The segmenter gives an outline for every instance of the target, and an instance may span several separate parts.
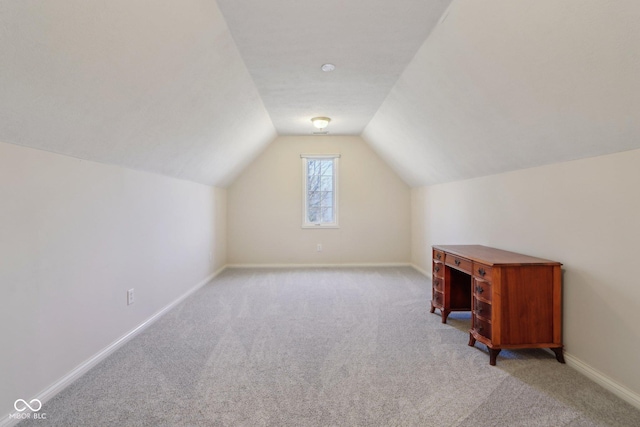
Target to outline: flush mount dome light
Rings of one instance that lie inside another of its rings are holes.
[[[321,66],[321,70],[325,72],[330,72],[335,70],[335,65],[330,63],[326,63]]]
[[[315,127],[322,130],[323,129],[328,125],[331,120],[330,118],[326,117],[315,117],[311,119],[312,122]]]

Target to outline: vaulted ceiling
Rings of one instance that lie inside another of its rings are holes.
[[[278,135],[311,135],[311,116],[331,116],[330,135],[360,135],[413,187],[620,151],[640,148],[640,2],[634,0],[397,0],[328,0],[321,2],[293,0],[133,0],[3,0],[0,4],[0,142],[22,145],[96,161],[164,174],[216,186],[226,186]],[[327,73],[319,70],[323,63],[335,63],[337,70]]]

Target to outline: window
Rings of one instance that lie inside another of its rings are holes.
[[[303,227],[313,228],[326,227],[338,227],[337,182],[338,176],[338,165],[339,155],[302,155],[303,165]]]

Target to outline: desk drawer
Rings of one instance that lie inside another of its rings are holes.
[[[483,280],[478,279],[474,277],[473,280],[473,288],[472,288],[475,299],[476,298],[490,303],[492,298],[491,285],[490,283]]]
[[[492,275],[492,269],[490,266],[474,262],[473,265],[473,275],[487,281],[491,281]]]
[[[491,320],[491,311],[492,307],[489,303],[481,301],[474,297],[474,315],[481,317],[487,320]]]
[[[465,272],[471,275],[472,271],[472,263],[470,260],[454,255],[447,253],[445,257],[445,263],[451,267]]]
[[[433,260],[444,261],[445,257],[445,256],[444,252],[437,250],[434,249],[433,252]]]
[[[443,263],[434,261],[433,266],[433,276],[436,277],[444,278],[445,266]]]
[[[432,281],[433,290],[436,291],[440,292],[444,292],[444,281],[442,278],[434,277]]]
[[[487,321],[481,319],[475,316],[473,320],[474,324],[474,328],[477,333],[491,340],[492,338],[492,330],[491,323]]]
[[[443,293],[433,290],[433,295],[432,299],[433,305],[440,308],[443,307],[444,302],[444,298]]]

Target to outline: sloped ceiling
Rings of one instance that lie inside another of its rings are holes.
[[[595,1],[569,0],[494,0],[488,1],[456,0],[402,75],[363,134],[363,138],[413,187],[474,177],[569,160],[640,148],[640,4],[637,0]]]
[[[284,135],[310,135],[314,129],[309,120],[316,116],[327,116],[333,119],[328,129],[331,135],[360,135],[419,48],[424,42],[451,0],[347,0],[300,1],[290,0],[217,0],[227,21],[234,39],[279,134]],[[336,70],[327,74],[320,70],[324,62],[336,65]]]
[[[225,21],[214,1],[97,0],[3,0],[0,5],[0,141],[28,146],[86,159],[164,174],[212,185],[224,186],[231,182],[247,163],[275,138],[276,134],[267,112],[229,32]]]
[[[405,0],[398,2],[371,0],[308,2],[297,0],[183,0],[4,0],[0,2],[0,141],[224,187],[278,135],[308,135],[312,130],[309,119],[318,114],[331,116],[330,135],[359,133],[411,186],[427,185],[640,147],[640,2],[633,0]],[[318,67],[328,61],[338,66],[333,73],[322,73]]]

